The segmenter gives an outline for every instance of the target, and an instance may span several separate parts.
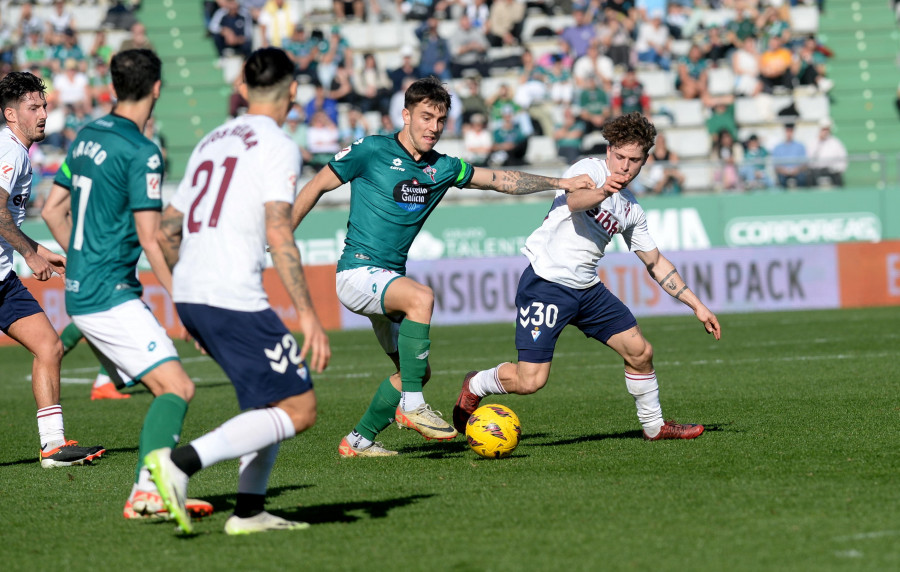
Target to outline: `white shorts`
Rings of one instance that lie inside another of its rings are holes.
[[[399,330],[399,323],[395,322],[385,315],[383,300],[384,293],[390,283],[401,276],[398,272],[370,266],[346,270],[336,273],[336,289],[339,300],[350,311],[368,317],[372,323],[373,329],[380,344],[386,353],[391,354],[397,352],[397,341]]]
[[[71,316],[73,321],[96,351],[114,367],[111,369],[107,363],[103,363],[112,378],[116,369],[133,379],[138,379],[164,362],[179,359],[173,343],[148,307],[139,298],[125,302],[105,311],[89,314]]]

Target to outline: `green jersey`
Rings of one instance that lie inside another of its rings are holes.
[[[405,274],[409,248],[430,214],[451,187],[462,187],[469,183],[474,173],[472,166],[457,158],[447,156],[432,150],[416,162],[399,142],[397,133],[392,136],[373,135],[360,139],[338,153],[328,165],[342,182],[351,182],[351,202],[345,246],[337,265],[338,271],[359,267],[373,266]]]
[[[70,147],[65,161],[56,175],[55,183],[69,189],[71,194],[72,229],[68,250],[65,293],[67,313],[71,315],[88,314],[106,310],[142,295],[142,287],[137,278],[136,268],[141,252],[133,212],[143,210],[162,210],[161,194],[163,165],[159,148],[142,134],[135,123],[125,118],[110,114],[92,122],[82,128]]]

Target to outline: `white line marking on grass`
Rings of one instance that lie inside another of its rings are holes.
[[[94,380],[87,378],[72,378],[62,377],[60,380],[61,383],[66,384],[93,384]]]
[[[835,556],[843,558],[863,558],[863,553],[859,551],[855,550],[847,550],[845,551],[839,551],[835,552]]]
[[[666,360],[654,362],[658,367],[704,365],[724,365],[768,363],[775,362],[803,362],[894,357],[896,354],[892,352],[871,352],[869,353],[789,356],[778,358],[745,358],[683,361],[677,360]],[[460,375],[466,368],[470,369],[471,362],[463,358],[451,358],[440,360],[444,365],[465,364],[462,368],[450,369],[432,369],[432,376],[449,376]],[[582,364],[566,363],[566,358],[582,355],[576,353],[556,352],[554,356],[554,371],[565,370],[584,370],[586,366]],[[334,373],[329,369],[326,373],[331,379],[379,377],[371,371],[346,373]],[[622,364],[613,362],[607,363],[595,363],[589,366],[591,370],[600,369],[622,369]]]
[[[95,375],[99,370],[99,365],[95,365],[90,367],[70,368],[61,369],[61,375],[72,374],[90,373]],[[91,379],[76,377],[61,377],[61,383],[74,384],[80,384],[93,383],[95,379]],[[193,357],[180,359],[182,363],[195,363],[208,361],[212,361],[212,358],[208,356],[197,356]],[[33,377],[29,374],[24,377],[26,381],[31,382]]]
[[[831,360],[862,359],[891,357],[896,356],[895,352],[872,352],[868,353],[848,354],[814,355],[789,356],[777,358],[742,358],[734,359],[698,360],[687,362],[676,361],[664,362],[659,362],[665,365],[714,365],[716,364],[729,365],[745,363],[767,363],[775,361],[784,362],[822,361]]]
[[[856,540],[862,540],[880,538],[900,535],[900,530],[884,530],[882,531],[875,531],[871,532],[854,534],[845,536],[835,537],[834,540],[838,542]]]

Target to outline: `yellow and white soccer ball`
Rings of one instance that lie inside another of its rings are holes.
[[[466,426],[466,435],[467,441],[472,450],[482,457],[495,459],[509,456],[517,446],[521,435],[521,426],[518,416],[508,407],[497,404],[487,404],[476,409],[470,417]]]

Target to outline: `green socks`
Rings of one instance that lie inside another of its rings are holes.
[[[383,430],[392,422],[402,394],[393,387],[389,377],[382,382],[373,398],[367,411],[356,426],[355,431],[370,441],[374,441],[376,435]]]
[[[404,319],[399,327],[398,344],[402,388],[403,392],[422,392],[422,383],[428,364],[428,357],[431,343],[429,337],[430,325],[414,322],[408,319]]]
[[[174,447],[180,437],[184,418],[189,404],[180,397],[172,393],[166,393],[155,398],[147,412],[141,433],[138,453],[139,457],[134,482],[138,481],[144,458],[151,451],[165,447]]]
[[[60,337],[64,347],[64,352],[67,353],[72,350],[83,337],[83,335],[79,328],[76,326],[74,322],[70,322],[60,334]]]

